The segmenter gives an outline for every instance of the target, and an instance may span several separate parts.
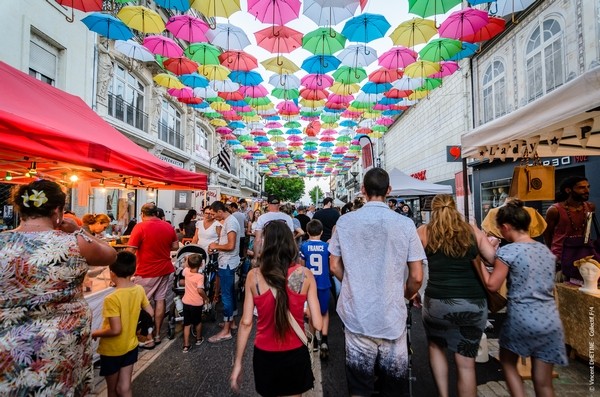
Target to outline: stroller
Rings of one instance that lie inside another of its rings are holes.
[[[216,317],[215,306],[212,302],[214,293],[214,280],[216,276],[216,272],[217,266],[211,266],[211,261],[207,262],[207,255],[204,249],[197,245],[190,244],[181,248],[177,253],[174,264],[175,268],[172,290],[174,295],[173,302],[167,312],[168,326],[168,338],[172,340],[175,336],[175,331],[176,323],[183,321],[182,312],[183,304],[181,300],[185,292],[185,288],[183,272],[185,258],[192,254],[197,254],[201,255],[205,264],[200,270],[205,276],[205,290],[211,302],[204,307],[205,312],[213,312],[213,322]],[[192,326],[192,334],[195,332]]]

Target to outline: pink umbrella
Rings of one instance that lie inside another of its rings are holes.
[[[277,110],[282,111],[287,111],[295,113],[299,113],[300,109],[294,102],[290,100],[286,100],[281,102],[276,105]]]
[[[193,98],[194,96],[193,89],[189,87],[185,87],[181,88],[171,88],[167,90],[168,94],[175,97],[180,98]]]
[[[301,79],[301,84],[307,88],[312,89],[324,89],[328,88],[332,86],[334,81],[332,77],[328,75],[322,74],[308,74]]]
[[[373,110],[378,110],[382,111],[391,109],[390,108],[390,105],[376,104],[377,105],[373,106]]]
[[[336,103],[344,103],[348,104],[350,101],[354,100],[354,96],[352,95],[347,95],[331,94],[328,99],[329,102]]]
[[[143,42],[143,46],[153,53],[169,58],[178,58],[183,56],[183,51],[175,41],[167,37],[159,35],[152,35],[145,38]]]
[[[349,102],[339,102],[327,101],[324,106],[330,109],[340,110],[344,110],[349,106]]]
[[[237,112],[248,112],[252,111],[252,107],[248,105],[243,105],[245,106],[232,106],[232,109],[236,111]]]
[[[380,117],[376,122],[376,124],[381,125],[387,126],[391,125],[394,121],[392,118],[388,117]]]
[[[326,136],[329,136],[337,134],[337,131],[333,129],[326,129],[322,131],[321,130],[320,135]]]
[[[489,19],[488,12],[471,8],[465,8],[451,13],[445,21],[441,23],[438,32],[440,37],[462,40],[463,37],[473,35],[476,33],[488,24]]]
[[[248,12],[264,23],[271,23],[275,25],[285,25],[286,23],[298,18],[301,5],[300,0],[248,0]]]
[[[217,127],[215,131],[220,134],[224,134],[222,135],[228,134],[232,132],[232,129],[228,127],[223,126],[221,127]]]
[[[281,128],[282,126],[282,124],[276,121],[270,121],[272,122],[268,122],[265,126],[267,128]]]
[[[257,98],[267,96],[268,92],[264,86],[260,85],[256,86],[242,86],[239,88],[239,92],[245,97]]]
[[[458,63],[454,61],[441,61],[440,64],[440,71],[429,76],[427,77],[432,78],[442,78],[450,75],[457,71],[459,67]]]
[[[166,25],[166,29],[172,33],[176,37],[184,40],[190,43],[203,42],[209,42],[205,34],[210,28],[208,24],[200,19],[189,15],[178,15],[170,18],[169,19]]]
[[[379,65],[388,69],[402,69],[406,67],[406,66],[415,62],[418,55],[416,52],[408,48],[402,46],[398,46],[391,49],[385,52],[380,56],[378,61]]]

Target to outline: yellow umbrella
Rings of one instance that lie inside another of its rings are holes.
[[[253,106],[253,110],[254,109],[258,111],[259,110],[269,110],[274,108],[274,107],[273,103],[267,103],[269,104]]]
[[[325,104],[325,100],[314,100],[302,99],[298,102],[302,105],[308,107],[316,108],[319,107],[323,107]]]
[[[198,68],[198,73],[206,77],[210,80],[218,80],[223,81],[227,79],[231,71],[227,68],[221,65],[216,65],[210,64],[212,65],[200,65]]]
[[[190,7],[195,9],[201,12],[204,16],[209,17],[221,17],[228,18],[234,13],[241,10],[240,4],[240,0],[191,0],[190,3]]]
[[[228,104],[224,102],[214,102],[210,104],[210,106],[211,108],[217,111],[227,111],[231,110],[231,105]]]
[[[214,126],[226,126],[227,124],[227,122],[223,119],[219,118],[215,118],[210,121],[210,124]]]
[[[429,90],[416,90],[412,92],[408,97],[409,100],[416,100],[421,99],[427,97]]]
[[[352,84],[345,84],[338,82],[334,82],[332,86],[329,89],[331,92],[340,95],[348,95],[356,93],[360,90],[360,86],[359,85],[354,83]]]
[[[331,123],[323,123],[322,125],[322,129],[334,129],[340,126],[339,125],[339,124],[335,122]]]
[[[381,116],[381,112],[375,111],[364,111],[363,116],[363,118],[368,119],[375,119]]]
[[[423,60],[419,60],[411,64],[406,67],[404,75],[413,78],[425,78],[440,71],[441,67],[439,63],[435,62],[427,61]]]
[[[260,115],[259,117],[256,113],[255,115],[249,116],[242,116],[242,120],[246,123],[254,122],[259,121],[261,120]]]
[[[280,74],[293,74],[301,69],[293,62],[287,58],[283,56],[277,56],[265,60],[260,63],[268,70]]]
[[[164,87],[169,88],[176,88],[180,89],[184,87],[185,87],[176,76],[171,75],[166,73],[160,73],[153,77],[154,81],[158,84]]]
[[[143,6],[125,6],[118,12],[117,17],[129,27],[144,33],[162,33],[165,29],[165,25],[161,16],[153,10]]]
[[[402,45],[406,47],[413,47],[417,44],[427,43],[434,35],[438,33],[436,26],[434,21],[420,18],[414,18],[400,24],[389,36],[391,38],[394,45]]]

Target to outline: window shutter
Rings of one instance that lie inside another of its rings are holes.
[[[56,81],[57,77],[57,53],[49,51],[49,49],[43,47],[39,44],[31,40],[30,51],[30,68],[51,79]]]

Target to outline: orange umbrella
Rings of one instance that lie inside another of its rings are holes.
[[[185,57],[180,57],[178,58],[171,58],[163,62],[164,67],[168,70],[177,75],[188,74],[193,73],[197,71],[198,65],[196,62],[192,61]]]

